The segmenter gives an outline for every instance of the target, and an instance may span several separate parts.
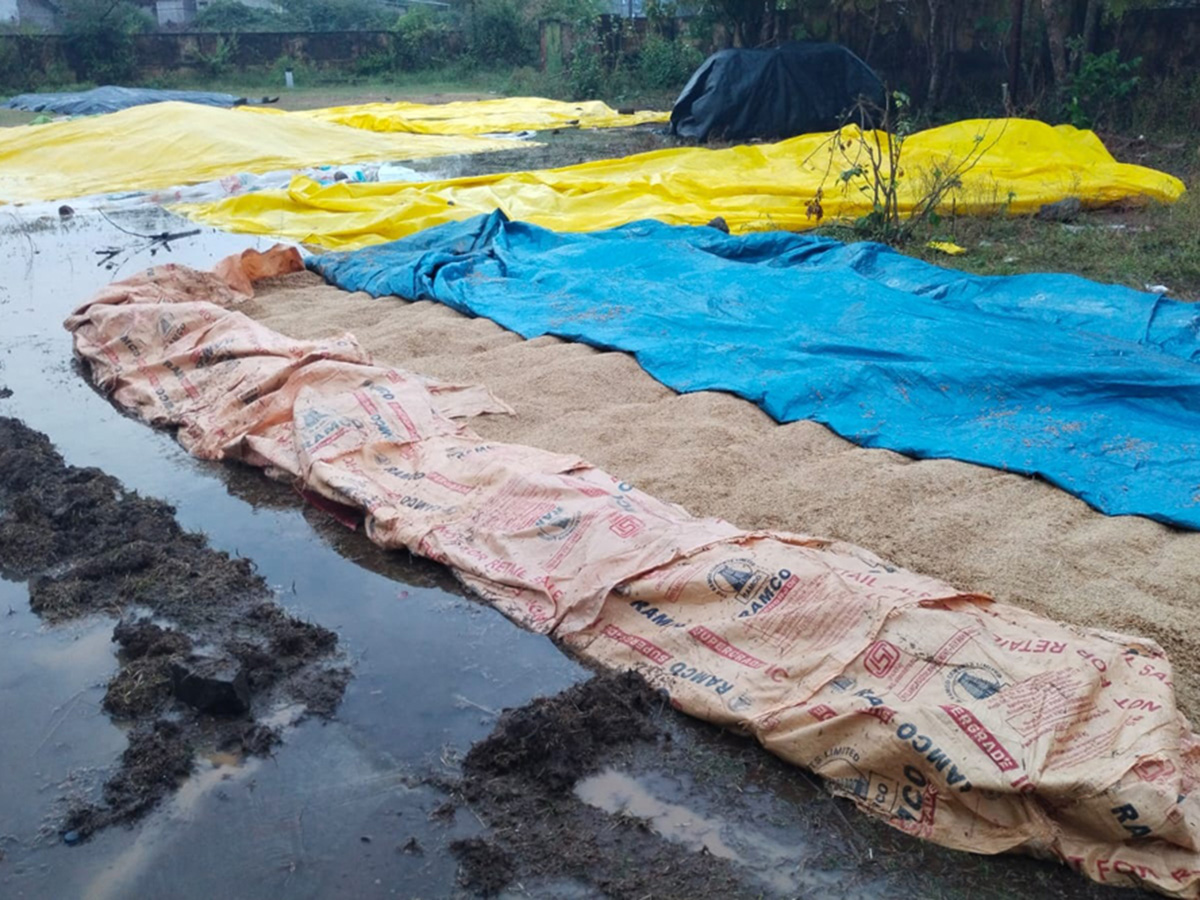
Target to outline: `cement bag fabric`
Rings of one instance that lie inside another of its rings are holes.
[[[836,129],[846,121],[859,121],[851,115],[861,99],[867,107],[881,111],[886,101],[883,85],[872,69],[848,49],[838,44],[813,42],[789,42],[772,49],[725,49],[709,57],[693,74],[676,101],[670,115],[670,133],[702,142],[712,139],[722,140],[777,139]]]
[[[321,121],[281,115],[255,115],[183,102],[163,102],[133,107],[113,114],[45,124],[0,129],[0,203],[63,199],[99,193],[155,189],[213,180],[243,172],[258,173],[320,165],[477,153],[531,146],[526,142],[459,136],[377,134]]]
[[[782,229],[801,231],[829,221],[851,222],[873,211],[869,182],[865,176],[840,177],[854,163],[867,163],[852,129],[838,142],[833,134],[811,134],[776,143],[712,150],[696,147],[675,148],[556,169],[484,175],[408,184],[338,184],[324,187],[309,179],[295,178],[287,191],[265,191],[177,209],[195,220],[227,230],[284,237],[333,249],[350,249],[401,238],[433,226],[499,210],[516,219],[566,232],[592,231],[650,218],[672,224],[704,225],[719,215],[734,233]],[[922,200],[927,175],[976,154],[978,162],[961,176],[961,184],[944,202],[959,215],[1036,213],[1043,205],[1074,196],[1090,207],[1122,202],[1172,202],[1184,193],[1183,183],[1169,174],[1115,161],[1094,133],[1030,120],[967,120],[914,134],[903,145],[901,160],[906,174],[899,184],[900,213],[907,216]],[[810,205],[820,192],[823,219],[815,215]]]
[[[488,318],[526,338],[549,335],[631,353],[648,373],[676,391],[725,390],[753,402],[779,422],[814,419],[861,446],[885,448],[916,457],[950,458],[1043,477],[1108,514],[1139,514],[1185,528],[1200,529],[1200,457],[1195,440],[1200,431],[1200,307],[1068,275],[976,276],[927,264],[880,246],[776,231],[734,238],[711,228],[672,227],[648,221],[592,234],[560,234],[494,215],[428,230],[392,244],[313,257],[310,267],[344,290],[439,301],[465,314]]]
[[[97,384],[148,422],[178,426],[180,439],[197,457],[245,460],[337,504],[363,510],[367,535],[382,547],[407,549],[450,566],[462,581],[518,623],[551,636],[600,665],[638,670],[692,715],[754,735],[771,751],[824,777],[832,789],[900,829],[947,845],[983,853],[1018,851],[1062,859],[1098,881],[1149,886],[1183,898],[1200,895],[1200,742],[1176,706],[1170,661],[1151,642],[1057,623],[893,566],[858,547],[804,535],[743,531],[722,520],[697,518],[569,455],[484,441],[454,417],[503,409],[480,387],[445,385],[371,363],[350,335],[314,342],[287,339],[230,308],[242,297],[219,276],[167,265],[104,290],[66,322]],[[295,267],[298,259],[282,251],[267,260],[246,256],[260,272]],[[221,269],[248,278],[242,259]]]

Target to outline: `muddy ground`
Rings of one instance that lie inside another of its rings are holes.
[[[103,787],[102,798],[78,802],[69,809],[59,830],[69,845],[89,838],[95,830],[141,817],[191,773],[197,751],[204,746],[241,756],[267,754],[280,740],[279,729],[264,722],[280,705],[294,705],[297,715],[331,716],[339,703],[350,673],[337,654],[337,635],[315,623],[301,621],[283,611],[251,562],[211,549],[203,536],[180,529],[170,505],[126,491],[118,481],[97,469],[67,466],[46,437],[13,418],[0,417],[0,576],[29,582],[29,608],[51,624],[102,613],[118,618],[111,638],[119,647],[119,668],[108,682],[102,704],[108,715],[128,726],[129,745]]]
[[[404,163],[417,171],[429,173],[433,179],[563,167],[596,160],[616,158],[678,146],[682,143],[668,134],[663,124],[648,124],[631,128],[613,129],[586,129],[568,128],[538,133],[532,137],[528,147],[468,156],[449,156],[426,160],[409,160]]]

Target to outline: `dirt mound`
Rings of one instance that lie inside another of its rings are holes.
[[[537,783],[554,792],[568,791],[579,779],[594,771],[604,749],[653,738],[657,733],[652,716],[668,702],[662,694],[655,692],[637,672],[629,671],[596,677],[553,697],[536,699],[526,706],[504,711],[491,735],[473,746],[464,760],[464,770],[472,777],[515,775]]]
[[[31,609],[52,623],[97,613],[120,617],[113,634],[121,666],[108,685],[102,706],[114,718],[131,723],[129,745],[103,789],[102,801],[74,807],[62,828],[74,842],[107,825],[140,817],[190,773],[196,750],[204,746],[244,754],[264,754],[279,740],[279,734],[257,720],[281,704],[303,704],[307,714],[332,715],[351,675],[339,662],[336,633],[315,624],[298,620],[279,607],[252,563],[211,549],[203,536],[183,531],[168,504],[129,492],[115,479],[96,469],[67,466],[46,437],[14,419],[0,417],[0,575],[29,581]]]
[[[487,897],[495,896],[515,878],[515,868],[511,857],[494,843],[482,838],[475,837],[451,842],[450,849],[460,861],[460,883],[465,887]]]
[[[491,897],[516,879],[565,879],[590,885],[612,898],[708,896],[730,898],[761,896],[761,889],[748,887],[732,862],[709,855],[693,853],[651,831],[643,821],[615,819],[579,799],[572,790],[578,780],[609,765],[626,753],[659,753],[669,747],[671,738],[660,722],[669,707],[664,695],[652,689],[637,672],[603,673],[551,697],[539,698],[524,707],[504,711],[491,735],[474,745],[464,759],[462,781],[450,786],[455,802],[465,803],[491,831],[490,837],[453,842],[451,849],[459,859],[462,886]]]
[[[118,770],[106,783],[103,790],[104,804],[77,807],[69,813],[63,827],[64,833],[73,835],[71,840],[83,839],[97,830],[115,822],[133,820],[148,811],[193,770],[193,754],[183,727],[173,722],[159,720],[137,728],[129,734],[129,745],[122,755]]]

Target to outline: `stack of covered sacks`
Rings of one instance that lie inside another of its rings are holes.
[[[403,237],[433,226],[499,210],[513,218],[561,231],[590,231],[650,218],[671,224],[705,224],[720,216],[733,233],[778,229],[803,230],[827,221],[852,221],[871,212],[875,198],[868,150],[885,158],[880,177],[887,181],[887,135],[846,130],[840,133],[807,135],[773,144],[738,146],[720,150],[677,148],[547,170],[482,175],[412,184],[323,186],[299,177],[287,189],[180,208],[195,220],[238,232],[279,235],[332,249],[355,248]],[[935,172],[956,172],[961,185],[945,194],[944,207],[962,215],[1036,212],[1043,205],[1077,197],[1086,207],[1134,201],[1172,202],[1184,192],[1181,181],[1165,173],[1115,161],[1094,133],[1030,120],[968,120],[908,136],[899,155],[903,171],[898,183],[899,209],[905,216],[923,203]]]
[[[484,388],[441,384],[415,374],[373,365],[350,335],[326,341],[289,340],[235,311],[254,277],[301,267],[294,250],[233,258],[212,274],[166,265],[109,287],[67,319],[78,352],[90,365],[95,382],[150,424],[178,426],[181,443],[200,458],[242,460],[364,515],[367,535],[380,546],[407,549],[443,563],[515,622],[557,638],[582,655],[607,666],[637,669],[690,714],[753,734],[772,751],[825,777],[832,789],[907,832],[958,848],[986,853],[1017,851],[1060,858],[1100,881],[1144,884],[1181,897],[1200,894],[1200,743],[1174,702],[1170,661],[1149,641],[1060,624],[893,566],[858,547],[804,535],[743,531],[724,521],[696,518],[570,456],[483,441],[456,418],[504,409]]]

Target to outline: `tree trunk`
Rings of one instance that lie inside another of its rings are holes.
[[[1058,91],[1062,91],[1068,82],[1069,76],[1066,45],[1067,29],[1066,12],[1064,8],[1064,0],[1040,0],[1045,21],[1055,85]]]
[[[940,104],[945,87],[948,51],[953,36],[952,19],[947,16],[947,0],[927,0],[930,16],[928,42],[930,72],[926,102],[930,109],[936,109]]]
[[[879,30],[883,0],[875,0],[875,6],[871,24],[871,29],[865,52],[863,59],[868,66],[871,60],[875,43]]]
[[[1009,103],[1015,105],[1017,101],[1021,71],[1021,49],[1024,13],[1024,0],[1012,0],[1011,11],[1011,22],[1009,40]]]
[[[1090,54],[1095,52],[1095,45],[1100,16],[1100,3],[1096,0],[1088,0],[1086,8],[1083,30],[1083,52]]]

